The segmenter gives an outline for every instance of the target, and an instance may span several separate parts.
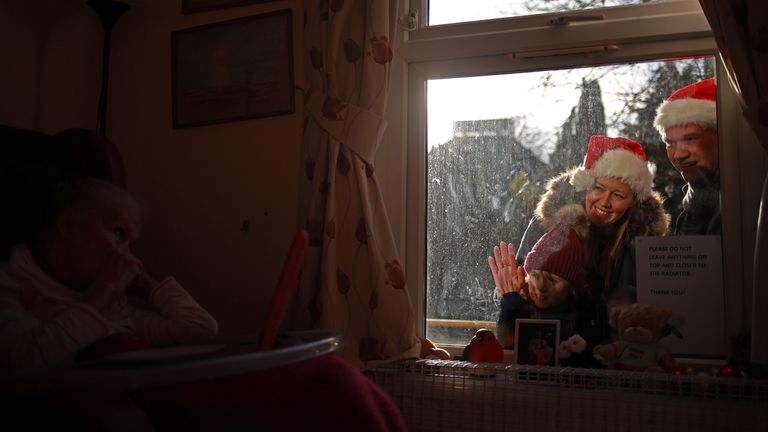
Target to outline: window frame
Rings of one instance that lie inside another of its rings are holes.
[[[412,31],[401,30],[395,36],[397,59],[393,66],[392,87],[393,97],[390,101],[389,153],[381,151],[377,161],[383,159],[386,164],[402,164],[406,179],[385,188],[383,193],[401,201],[394,206],[393,227],[403,253],[409,290],[416,308],[419,335],[424,337],[426,325],[426,164],[427,157],[426,128],[426,82],[430,79],[532,71],[687,56],[716,54],[716,45],[707,21],[696,0],[677,0],[667,2],[615,7],[557,14],[546,14],[426,27],[426,14],[419,13],[420,27]],[[754,191],[742,192],[743,181],[733,180],[723,182],[723,218],[723,265],[724,287],[745,287],[725,290],[726,336],[749,328],[751,283],[745,275],[751,274],[751,265],[746,265],[742,257],[749,258],[755,246],[748,243],[749,235],[737,227],[752,218],[739,202]],[[718,110],[720,138],[744,125],[743,118],[735,114],[736,96],[720,85]],[[509,54],[607,45],[618,46],[617,50],[527,58]],[[724,151],[721,145],[721,177],[733,175],[736,180],[741,173],[739,166],[745,156],[734,151]],[[597,12],[605,14],[605,20],[584,22],[561,26],[547,26],[540,24],[561,15],[593,14]],[[722,65],[718,63],[719,84],[727,83]],[[401,10],[408,11],[406,0]]]
[[[423,12],[427,0],[419,0],[408,10],[416,12],[420,22],[417,29],[407,32],[402,48],[405,61],[419,62],[515,53],[522,51],[580,47],[600,39],[617,42],[646,41],[650,39],[672,40],[712,36],[711,30],[697,0],[669,0],[664,2],[590,9],[581,11],[561,12],[430,26],[426,24],[427,14]],[[578,21],[565,25],[550,25],[549,21],[561,17],[577,17],[603,14],[604,19],[592,21]]]
[[[418,29],[445,29],[471,26],[475,24],[481,24],[485,30],[504,29],[508,26],[503,21],[515,20],[519,22],[518,27],[528,27],[552,24],[548,21],[553,17],[564,15],[580,17],[603,14],[608,19],[635,18],[656,15],[663,15],[696,13],[701,10],[698,0],[661,0],[651,3],[644,3],[610,6],[577,10],[531,14],[461,22],[429,25],[427,12],[428,4],[432,0],[409,0],[407,10],[417,12]],[[462,34],[470,32],[465,29],[456,31]]]

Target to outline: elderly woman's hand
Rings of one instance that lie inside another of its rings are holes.
[[[128,288],[128,292],[138,295],[141,298],[149,300],[149,298],[152,292],[159,284],[158,280],[144,271],[142,271],[134,278],[131,284]]]
[[[497,296],[502,296],[506,293],[511,292],[516,292],[527,299],[527,294],[525,290],[525,272],[523,268],[518,266],[515,257],[515,250],[513,244],[501,241],[499,246],[494,246],[493,256],[488,256],[488,263],[496,286],[495,291]]]
[[[105,257],[100,268],[96,272],[95,277],[89,288],[84,294],[84,301],[99,310],[109,305],[115,298],[126,290],[137,276],[143,273],[143,266],[140,260],[134,256],[128,251],[115,247],[110,251],[109,255]]]

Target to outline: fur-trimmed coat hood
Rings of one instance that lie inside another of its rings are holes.
[[[557,223],[565,223],[573,227],[581,236],[585,236],[588,229],[588,221],[584,205],[585,191],[577,192],[570,183],[570,179],[573,169],[562,173],[548,181],[545,193],[540,200],[535,212],[539,223],[544,230],[548,230]],[[670,215],[663,209],[663,197],[657,192],[653,191],[651,195],[639,204],[631,215],[625,234],[628,241],[633,242],[636,236],[658,236],[667,234],[670,222]]]
[[[632,210],[626,227],[612,257],[608,273],[602,274],[593,263],[588,264],[587,290],[584,296],[576,296],[583,300],[577,308],[579,320],[579,333],[592,344],[601,343],[610,339],[610,328],[607,322],[607,310],[613,305],[636,302],[637,285],[634,243],[636,236],[657,236],[666,235],[669,229],[670,217],[664,210],[662,196],[656,192],[652,192],[646,199],[641,202]],[[536,211],[521,239],[517,255],[518,263],[528,253],[534,244],[545,232],[558,223],[568,224],[576,230],[585,245],[590,243],[588,218],[584,204],[586,191],[577,192],[570,181],[573,170],[563,172],[549,181],[544,194],[539,201]],[[604,243],[605,239],[601,239],[595,244]]]

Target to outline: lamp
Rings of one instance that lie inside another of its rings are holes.
[[[111,39],[111,31],[119,17],[131,7],[127,3],[115,0],[90,0],[86,2],[94,11],[100,20],[104,33],[101,90],[99,101],[97,120],[97,129],[102,136],[106,136],[106,119],[109,67]]]

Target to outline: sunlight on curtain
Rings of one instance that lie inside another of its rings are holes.
[[[339,329],[344,332],[345,343],[340,353],[355,365],[367,367],[406,355],[418,354],[415,317],[404,275],[377,181],[373,160],[386,125],[383,115],[386,105],[392,53],[391,43],[397,6],[396,0],[361,1],[338,0],[305,2],[304,40],[305,86],[305,113],[302,156],[303,163],[300,219],[310,234],[310,249],[304,264],[295,327]]]

